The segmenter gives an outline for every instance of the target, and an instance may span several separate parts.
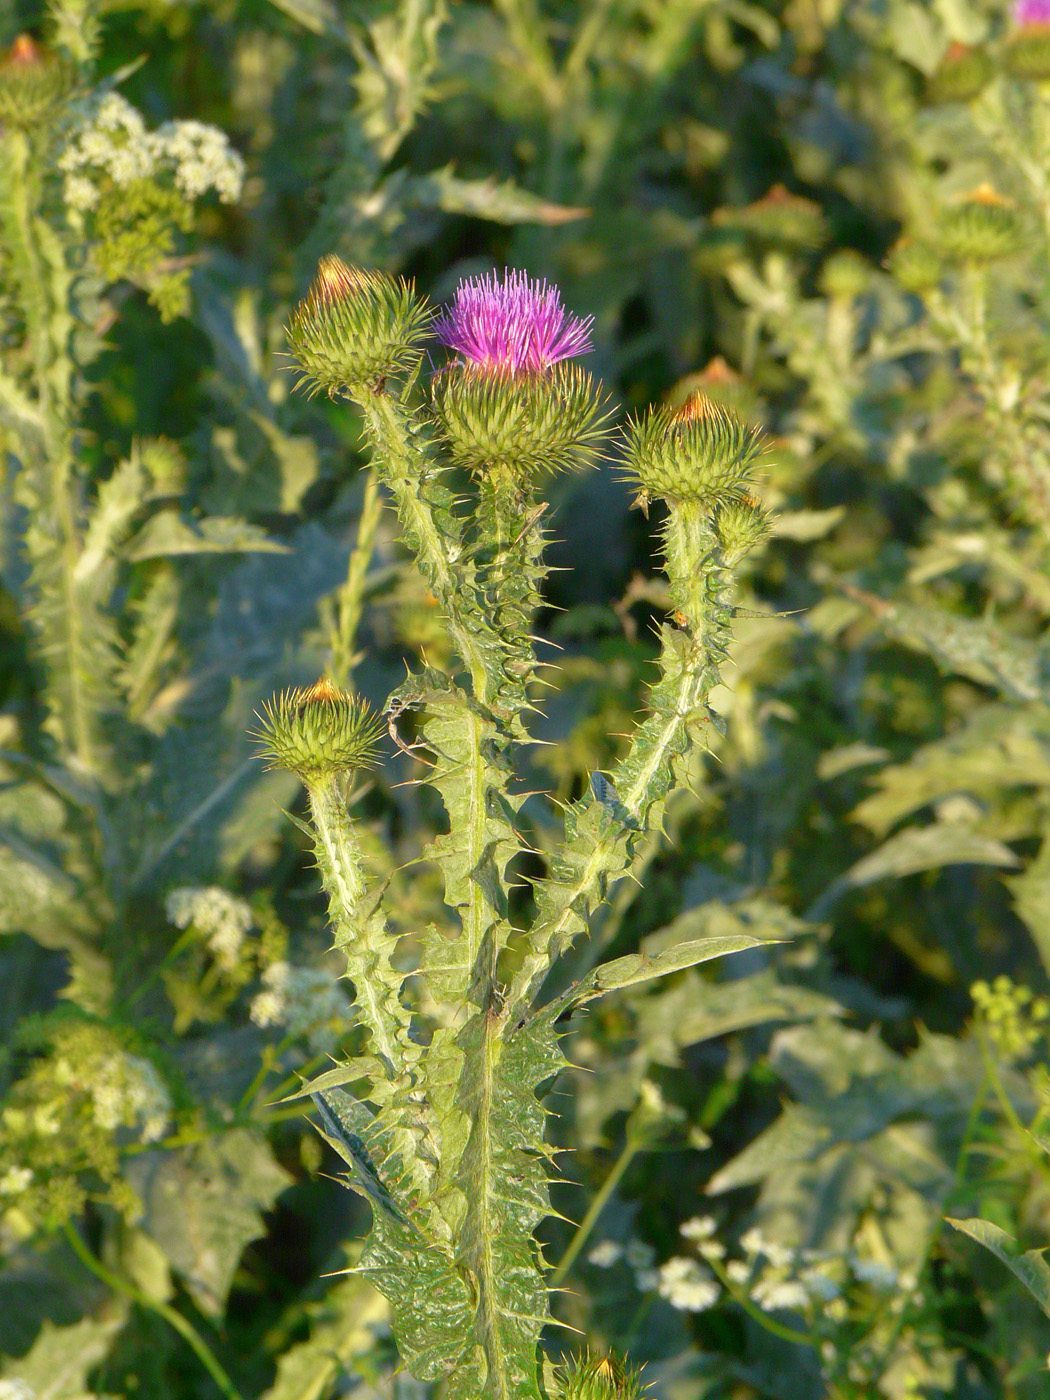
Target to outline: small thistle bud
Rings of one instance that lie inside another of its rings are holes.
[[[715,356],[702,370],[688,375],[676,383],[667,395],[667,404],[674,409],[680,407],[699,390],[712,402],[728,410],[743,420],[752,420],[759,408],[759,398],[752,384],[737,372],[720,356]]]
[[[803,197],[792,194],[781,184],[776,184],[760,199],[745,207],[733,207],[716,210],[711,220],[713,226],[725,230],[736,230],[757,239],[790,249],[805,250],[821,247],[827,236],[827,227],[819,205]]]
[[[936,244],[946,257],[955,261],[976,264],[989,262],[1013,255],[1020,250],[1024,240],[1024,230],[1021,218],[1014,205],[988,185],[981,185],[958,202],[943,211],[935,235]]]
[[[611,1355],[603,1358],[589,1357],[570,1366],[561,1374],[559,1400],[644,1400],[644,1391],[638,1370],[627,1365],[617,1357]]]
[[[938,285],[945,272],[943,259],[938,251],[927,242],[901,238],[891,250],[887,262],[888,269],[903,288],[916,294],[931,290]]]
[[[985,50],[968,46],[954,41],[949,47],[937,68],[928,80],[926,93],[928,101],[935,103],[967,102],[979,96],[994,75],[993,61]]]
[[[1004,67],[1012,76],[1025,81],[1042,81],[1050,78],[1050,0],[1017,0],[1012,14],[1016,29],[1005,44],[1002,54]]]
[[[625,460],[629,480],[639,488],[641,502],[657,495],[672,503],[690,500],[711,511],[721,502],[738,498],[753,475],[753,467],[765,449],[761,431],[741,423],[739,419],[698,391],[677,410],[659,409],[627,426]]]
[[[590,322],[567,314],[557,289],[510,270],[499,280],[493,275],[460,283],[451,306],[435,323],[436,337],[460,356],[433,380],[433,408],[455,462],[481,474],[496,466],[507,470],[521,484],[542,473],[587,465],[597,453],[607,415],[603,398],[588,373],[567,361],[590,350]]]
[[[714,524],[726,563],[732,568],[770,534],[770,519],[755,497],[745,493],[740,499],[723,502],[716,512]]]
[[[430,321],[430,310],[415,297],[411,284],[377,272],[350,267],[335,255],[326,255],[319,263],[317,275],[305,298],[297,305],[286,333],[289,346],[304,372],[300,383],[309,385],[311,394],[324,389],[331,398],[342,392],[359,393],[371,389],[386,376],[411,368],[420,356],[419,342]]]
[[[75,81],[75,71],[70,61],[62,55],[42,48],[29,35],[20,35],[0,59],[0,123],[23,128],[35,127],[46,122],[58,112],[71,94]]]
[[[871,283],[872,267],[861,255],[850,249],[843,249],[829,255],[820,272],[820,288],[826,296],[844,300],[851,300],[866,291]]]
[[[272,760],[271,766],[285,768],[295,773],[307,787],[323,786],[331,777],[353,770],[375,766],[381,723],[362,700],[334,687],[328,679],[321,679],[313,687],[287,690],[264,705],[256,737],[262,741],[262,754]]]

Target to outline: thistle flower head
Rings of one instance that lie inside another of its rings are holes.
[[[293,772],[308,786],[322,785],[336,775],[375,765],[381,724],[365,702],[335,687],[325,678],[310,687],[287,690],[264,704],[256,737],[261,741],[263,755],[271,759],[271,767],[284,767]]]
[[[1050,25],[1050,0],[1016,0],[1012,15],[1014,26],[1018,29],[1023,29],[1035,25]]]
[[[570,1366],[562,1373],[559,1400],[644,1400],[644,1391],[638,1370],[627,1365],[616,1356],[611,1355],[603,1358],[589,1357]]]
[[[326,255],[319,263],[317,274],[305,298],[296,307],[287,331],[288,346],[304,371],[302,381],[314,392],[324,389],[331,397],[343,392],[362,393],[387,376],[409,368],[420,358],[419,342],[431,318],[427,306],[416,299],[411,285],[378,272],[353,268],[334,255]]]
[[[1002,51],[1003,63],[1008,72],[1018,79],[1040,82],[1050,78],[1050,0],[1015,0],[1013,11],[1014,30]]]
[[[982,184],[942,212],[934,237],[939,250],[950,260],[977,264],[1011,256],[1019,251],[1024,241],[1024,226],[1017,208],[988,184]]]
[[[592,318],[580,319],[565,312],[558,288],[528,278],[524,272],[508,269],[500,280],[495,274],[460,282],[451,305],[434,323],[436,337],[470,364],[491,374],[513,375],[544,372],[561,361],[589,352]]]
[[[39,46],[28,34],[17,37],[8,50],[0,55],[0,123],[26,128],[40,125],[56,114],[71,94],[75,81],[75,71],[71,62],[64,56]]]
[[[671,503],[692,501],[711,511],[723,502],[739,498],[753,476],[753,468],[765,448],[761,431],[742,423],[736,416],[697,390],[680,408],[653,410],[647,417],[629,423],[626,431],[625,458],[629,481],[638,487],[643,502],[651,496],[659,496]]]
[[[490,375],[470,364],[453,364],[435,378],[433,385],[433,410],[454,461],[481,477],[500,467],[520,486],[527,486],[544,474],[585,467],[595,460],[606,432],[609,405],[589,374],[579,365],[558,363],[545,372]]]

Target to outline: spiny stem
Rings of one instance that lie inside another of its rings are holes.
[[[401,1005],[396,992],[397,977],[389,963],[386,949],[377,946],[369,919],[357,917],[365,891],[359,846],[346,807],[342,784],[333,778],[308,788],[313,827],[315,831],[317,861],[329,902],[329,914],[338,945],[347,956],[347,973],[354,984],[359,1005],[378,1052],[393,1077],[400,1069],[402,1060],[399,1031],[407,1035],[408,1014]]]
[[[386,486],[393,493],[398,514],[420,567],[443,610],[452,640],[471,678],[474,695],[482,704],[487,703],[494,687],[486,657],[486,649],[493,651],[495,639],[475,593],[472,575],[463,567],[466,551],[461,529],[451,512],[452,496],[437,482],[435,470],[413,436],[413,424],[403,408],[382,391],[362,401],[366,425],[377,451],[376,461]],[[439,511],[443,519],[440,528],[436,517]]]

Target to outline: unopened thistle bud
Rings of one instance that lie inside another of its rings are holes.
[[[792,193],[781,184],[776,184],[760,199],[746,206],[718,209],[711,217],[712,226],[726,230],[736,230],[766,242],[792,249],[810,249],[820,247],[827,237],[827,226],[819,204]]]
[[[597,454],[607,415],[603,398],[588,372],[567,361],[590,350],[590,319],[581,320],[566,313],[557,288],[530,280],[523,272],[507,271],[501,280],[493,275],[460,283],[451,306],[434,324],[437,337],[460,357],[434,377],[433,407],[454,461],[479,474],[502,468],[522,485],[543,473],[587,465]]]
[[[264,705],[257,737],[262,742],[262,754],[271,759],[271,766],[285,768],[293,772],[309,787],[323,786],[330,778],[355,770],[375,766],[381,724],[365,702],[335,687],[325,678],[313,686],[285,691]]]
[[[918,294],[931,290],[939,284],[945,272],[943,256],[930,243],[904,238],[897,242],[891,250],[887,262],[888,269],[905,290]]]
[[[1013,12],[1015,30],[1004,47],[1002,56],[1004,65],[1010,74],[1021,80],[1042,81],[1050,77],[1050,0],[1017,0]]]
[[[1011,256],[1019,251],[1024,241],[1024,228],[1021,216],[1013,204],[988,185],[981,185],[958,202],[943,211],[934,235],[937,246],[947,258],[960,262],[980,264]]]
[[[978,96],[985,88],[994,74],[994,65],[990,56],[985,50],[968,46],[954,41],[946,51],[939,65],[929,79],[927,86],[927,99],[935,103],[967,102]]]
[[[288,345],[304,372],[300,383],[309,386],[311,393],[323,390],[333,397],[340,393],[360,394],[374,389],[385,377],[411,368],[421,356],[420,343],[431,319],[427,306],[416,298],[411,284],[379,272],[350,267],[335,255],[326,255],[319,263],[317,274],[305,298],[296,307],[287,331]]]
[[[841,249],[830,255],[823,265],[820,275],[820,289],[826,296],[848,301],[864,293],[871,286],[872,266],[859,254],[850,249]]]
[[[725,561],[730,567],[734,566],[769,535],[771,526],[769,516],[755,497],[747,493],[739,499],[724,502],[719,506],[714,519],[715,528]]]
[[[677,410],[657,409],[644,418],[630,423],[626,430],[625,461],[629,481],[639,488],[639,500],[643,504],[656,495],[671,503],[694,502],[708,511],[739,496],[753,478],[754,467],[765,449],[761,431],[747,425],[698,390]]]
[[[62,55],[42,48],[29,35],[20,35],[0,58],[0,123],[23,128],[35,127],[46,122],[60,110],[72,92],[75,81],[75,71],[70,61]]]
[[[598,1359],[590,1357],[568,1367],[561,1377],[559,1400],[644,1400],[644,1391],[638,1370],[630,1367],[614,1355]]]

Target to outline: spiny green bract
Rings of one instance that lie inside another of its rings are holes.
[[[947,258],[963,262],[984,263],[1016,254],[1024,243],[1024,227],[1021,217],[1012,204],[987,185],[982,185],[959,203],[943,211],[934,235],[937,246]]]
[[[1018,79],[1038,82],[1050,78],[1050,24],[1028,24],[1012,35],[1002,50],[1002,61],[1007,71]]]
[[[558,1394],[558,1400],[643,1400],[644,1391],[638,1370],[628,1366],[614,1355],[601,1358],[592,1357],[567,1369],[560,1378],[562,1387]]]
[[[608,418],[607,402],[589,374],[576,364],[561,362],[538,372],[498,372],[457,362],[436,375],[432,386],[434,412],[455,462],[479,474],[495,464],[505,467],[522,485],[544,473],[583,467],[595,460]]]
[[[715,529],[727,564],[732,567],[770,534],[770,518],[758,502],[749,496],[721,503],[715,515]]]
[[[288,768],[308,786],[316,786],[339,774],[375,765],[381,724],[364,701],[336,688],[325,678],[313,686],[286,691],[264,705],[257,737],[262,741],[262,753],[272,759],[273,766]]]
[[[753,469],[764,450],[764,436],[698,391],[677,410],[659,409],[628,425],[624,455],[629,480],[639,488],[642,501],[657,495],[670,502],[693,501],[711,510],[721,502],[737,498],[753,476]]]
[[[41,125],[57,114],[72,92],[76,76],[72,64],[62,55],[43,49],[27,35],[21,35],[0,60],[0,123],[27,128]]]
[[[330,395],[367,390],[384,377],[408,369],[418,361],[421,340],[432,316],[425,303],[416,298],[411,284],[381,273],[350,267],[335,255],[326,255],[319,263],[317,275],[307,294],[294,311],[287,332],[288,345],[304,372],[301,382],[315,392],[322,389]]]
[[[950,45],[939,65],[927,82],[927,99],[935,103],[963,102],[972,100],[980,94],[994,75],[995,68],[991,57],[984,49],[972,47],[956,42]]]

